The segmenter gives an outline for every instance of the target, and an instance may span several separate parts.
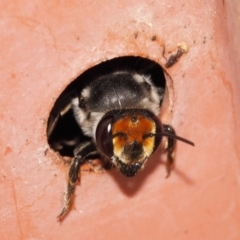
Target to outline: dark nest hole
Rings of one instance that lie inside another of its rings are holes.
[[[101,63],[90,68],[84,72],[68,85],[64,91],[60,95],[57,99],[50,113],[47,125],[47,136],[48,142],[51,148],[59,153],[60,155],[72,157],[74,148],[81,142],[90,139],[84,135],[77,123],[74,117],[73,112],[70,107],[72,97],[81,92],[90,82],[99,77],[117,71],[128,71],[151,76],[152,82],[158,87],[165,89],[166,83],[164,71],[159,64],[146,58],[130,56],[125,56],[112,59]]]

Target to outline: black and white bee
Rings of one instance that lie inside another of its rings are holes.
[[[174,161],[173,156],[176,138],[177,139],[189,144],[194,145],[192,142],[176,135],[174,130],[171,126],[162,124],[159,117],[162,99],[163,101],[165,83],[159,86],[155,85],[152,80],[152,76],[147,74],[147,70],[143,73],[136,70],[136,68],[131,69],[121,68],[117,70],[111,68],[96,75],[92,74],[84,77],[89,80],[79,86],[71,86],[71,91],[65,90],[66,94],[61,97],[61,105],[57,101],[50,115],[47,132],[50,145],[53,149],[60,152],[64,148],[72,153],[73,157],[70,166],[68,174],[67,190],[65,196],[63,209],[59,216],[60,221],[66,214],[70,208],[81,165],[86,161],[98,157],[104,161],[109,163],[119,169],[121,173],[127,177],[134,177],[139,171],[143,169],[146,162],[153,153],[161,146],[162,150],[167,151],[167,175],[169,175]],[[62,119],[70,117],[76,120],[72,123],[68,123],[64,125]],[[163,137],[167,138],[165,144],[161,144]],[[75,131],[70,130],[75,123]],[[65,138],[64,138],[60,135],[65,131]],[[57,134],[56,129],[60,129]]]

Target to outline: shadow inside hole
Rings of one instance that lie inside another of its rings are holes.
[[[125,56],[112,59],[101,63],[85,71],[67,86],[57,99],[50,113],[47,126],[47,135],[49,144],[52,149],[60,153],[60,155],[72,157],[74,149],[81,142],[89,140],[89,137],[85,136],[75,119],[73,112],[70,107],[71,99],[77,95],[96,78],[108,74],[118,71],[128,71],[150,76],[155,86],[165,89],[166,85],[166,82],[163,70],[159,64],[146,58],[130,56]]]

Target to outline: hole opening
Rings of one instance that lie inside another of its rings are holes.
[[[74,149],[79,143],[89,139],[89,137],[85,136],[75,119],[73,112],[70,107],[71,99],[84,89],[91,81],[101,76],[112,73],[116,71],[122,71],[137,72],[135,73],[146,75],[151,77],[153,83],[156,87],[160,87],[164,89],[164,99],[160,106],[164,105],[169,105],[169,94],[169,87],[166,79],[171,79],[166,71],[156,62],[146,58],[131,56],[126,56],[122,57],[114,58],[98,64],[88,69],[81,74],[69,84],[56,100],[50,113],[47,125],[47,139],[50,146],[53,150],[57,151],[60,155],[72,157]],[[172,114],[172,108],[166,112]],[[170,109],[173,106],[169,106]],[[171,81],[170,85],[172,85]]]

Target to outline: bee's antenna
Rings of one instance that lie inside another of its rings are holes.
[[[158,135],[161,136],[165,136],[170,138],[179,140],[193,146],[194,146],[196,145],[192,142],[186,139],[176,135],[170,133],[164,132],[161,132],[157,133],[149,133],[144,135],[143,137],[144,139],[149,137],[158,136]]]

